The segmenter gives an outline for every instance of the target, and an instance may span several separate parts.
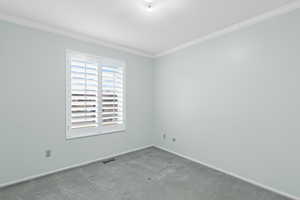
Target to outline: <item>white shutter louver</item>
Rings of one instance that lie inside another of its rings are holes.
[[[98,67],[96,62],[89,62],[85,60],[76,58],[72,58],[71,61],[71,128],[74,129],[79,128],[98,127]]]
[[[123,124],[123,72],[123,67],[121,66],[110,64],[103,64],[102,67],[102,125],[105,126],[112,126],[119,125]]]

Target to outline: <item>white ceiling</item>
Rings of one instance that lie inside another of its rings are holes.
[[[248,19],[298,0],[154,0],[153,11],[147,13],[144,0],[0,0],[0,12],[5,14],[23,18],[45,25],[76,33],[80,33],[105,42],[111,42],[126,47],[146,53],[150,55],[155,55],[176,47],[177,46],[204,36],[228,26]]]

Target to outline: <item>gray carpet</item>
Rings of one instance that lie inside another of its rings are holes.
[[[150,148],[117,157],[116,161],[110,163],[104,164],[100,162],[79,168],[66,171],[2,189],[0,189],[0,199],[3,200],[287,200],[287,198],[278,195],[219,172],[169,153],[155,148]]]

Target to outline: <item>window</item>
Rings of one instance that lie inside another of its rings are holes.
[[[122,125],[123,121],[123,68],[112,62],[106,61],[102,66],[102,126],[104,131],[111,129],[112,125],[118,127],[118,126]]]
[[[95,56],[87,55],[71,51],[67,51],[66,78],[67,83],[66,92],[66,120],[67,138],[74,138],[115,132],[125,130],[125,122],[124,75],[125,66],[124,62],[114,60]]]

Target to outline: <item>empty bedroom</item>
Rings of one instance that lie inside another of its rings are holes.
[[[300,200],[300,0],[88,0],[86,0],[0,0],[0,166],[0,200]]]

